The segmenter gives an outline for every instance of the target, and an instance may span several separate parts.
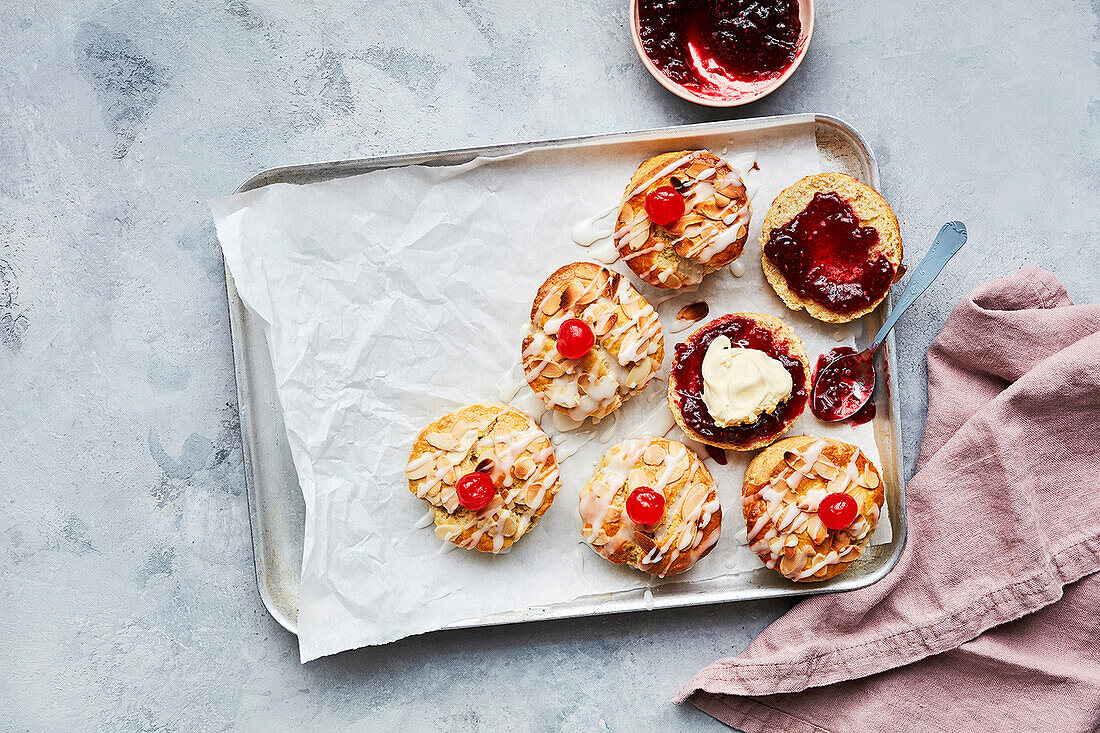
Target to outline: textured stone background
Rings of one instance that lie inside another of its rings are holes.
[[[784,112],[821,111],[844,117],[867,135],[881,160],[885,195],[895,204],[914,263],[945,219],[965,219],[971,243],[899,327],[907,459],[911,468],[924,414],[924,351],[954,302],[974,285],[1031,261],[1058,273],[1078,301],[1100,301],[1100,102],[1098,0],[986,4],[834,0],[821,3],[808,58],[783,89],[745,110],[709,111],[675,99],[651,80],[636,59],[624,22],[626,0],[427,0],[408,2],[229,0],[50,0],[0,6],[0,722],[14,730],[336,729],[630,730],[719,727],[700,712],[667,703],[674,690],[704,663],[742,649],[786,604],[755,603],[429,636],[299,666],[294,639],[268,617],[255,593],[221,260],[205,202],[266,167],[287,163],[494,143]]]

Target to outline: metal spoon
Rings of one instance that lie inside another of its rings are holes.
[[[822,418],[831,422],[843,420],[858,412],[870,399],[874,391],[876,374],[873,363],[874,354],[884,342],[887,335],[901,316],[930,285],[948,262],[966,242],[967,232],[964,223],[952,220],[944,225],[926,254],[914,271],[894,308],[867,349],[855,354],[843,355],[830,362],[819,371],[813,385],[811,399],[817,405],[820,385],[828,385],[832,379],[838,379],[846,386],[850,384],[850,392],[842,395],[842,403],[830,418]]]

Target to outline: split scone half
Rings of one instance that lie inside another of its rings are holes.
[[[761,313],[733,313],[719,317],[696,330],[682,343],[676,345],[674,360],[669,374],[667,400],[676,422],[689,437],[712,446],[741,451],[755,450],[772,443],[788,430],[807,407],[810,389],[810,366],[803,344],[791,328],[779,318]]]
[[[484,403],[471,405],[443,416],[425,427],[415,438],[405,470],[411,492],[431,505],[437,537],[463,548],[498,554],[507,549],[534,526],[551,505],[560,487],[559,474],[553,448],[547,436],[531,418],[506,404]],[[463,484],[479,483],[488,488],[488,493],[478,497],[477,508],[470,509],[463,505]]]
[[[768,282],[787,306],[794,310],[805,309],[812,317],[825,322],[842,323],[854,320],[874,310],[905,271],[902,265],[903,249],[898,221],[890,206],[878,192],[849,175],[838,173],[822,173],[804,178],[781,192],[771,205],[762,227],[762,267]]]
[[[750,200],[740,174],[724,159],[706,150],[671,152],[655,156],[643,162],[631,179],[625,191],[616,225],[615,243],[621,257],[638,277],[655,287],[672,289],[699,284],[705,276],[732,262],[741,255],[747,238],[751,212]],[[654,221],[646,209],[646,199],[656,189],[670,187],[679,193],[683,201],[683,214],[673,221],[661,225]]]
[[[767,566],[793,581],[806,582],[826,580],[840,574],[861,555],[877,525],[884,500],[884,489],[878,469],[857,447],[841,442],[809,435],[786,438],[770,446],[752,460],[746,470],[743,485],[743,508],[749,546]]]
[[[629,439],[613,446],[605,453],[591,478],[581,490],[579,506],[583,539],[604,558],[616,564],[626,564],[661,578],[686,571],[711,550],[720,537],[722,512],[714,481],[710,473],[693,451],[681,443],[662,438]],[[639,497],[649,497],[643,505]]]
[[[561,412],[579,423],[587,418],[602,419],[620,407],[626,399],[642,391],[661,368],[664,357],[664,338],[658,314],[624,277],[594,263],[576,262],[558,269],[540,287],[532,304],[529,332],[522,344],[522,364],[527,382],[548,408]],[[565,348],[564,335],[565,330],[586,331],[590,345],[583,354]]]

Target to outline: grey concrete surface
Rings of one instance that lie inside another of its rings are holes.
[[[787,604],[757,603],[425,636],[299,666],[294,639],[265,615],[254,586],[221,259],[205,201],[231,191],[253,171],[281,164],[801,111],[837,114],[864,131],[880,156],[885,194],[898,210],[911,262],[921,255],[941,222],[960,217],[970,226],[970,245],[898,327],[906,453],[910,472],[925,411],[924,352],[952,305],[974,285],[1031,261],[1057,273],[1078,301],[1100,301],[1100,66],[1097,2],[1009,0],[1000,4],[831,0],[820,4],[813,41],[804,65],[779,92],[745,109],[712,112],[680,101],[653,82],[636,59],[625,25],[625,0],[419,0],[395,2],[237,0],[46,0],[0,7],[0,729],[37,730],[612,730],[720,729],[695,708],[670,706],[669,697],[699,666],[742,649]]]

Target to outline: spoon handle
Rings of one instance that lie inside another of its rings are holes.
[[[869,349],[872,353],[880,346],[899,318],[929,286],[940,273],[947,263],[959,250],[967,240],[967,233],[965,225],[957,220],[944,224],[928,251],[913,272],[893,309],[871,343]]]

